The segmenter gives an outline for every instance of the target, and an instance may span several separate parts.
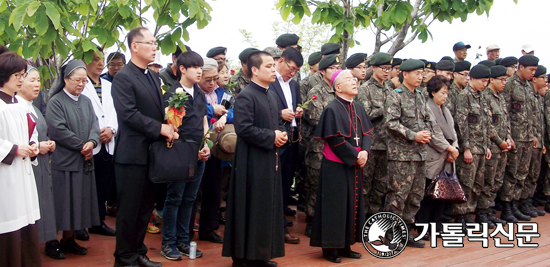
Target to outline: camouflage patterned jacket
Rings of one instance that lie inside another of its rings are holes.
[[[454,119],[456,112],[455,108],[458,95],[462,90],[460,87],[453,82],[450,87],[448,92],[448,96],[444,104],[449,110]]]
[[[544,96],[543,99],[544,109],[545,127],[543,128],[544,130],[544,142],[547,147],[547,149],[550,145],[550,131],[548,128],[550,125],[550,93],[547,92]],[[546,155],[550,160],[550,153],[547,152]]]
[[[509,139],[511,139],[511,135],[510,124],[508,120],[508,110],[506,106],[507,105],[501,93],[497,93],[492,91],[491,89],[487,87],[481,92],[482,96],[487,103],[490,111],[492,115],[490,119],[489,129],[490,149],[493,154],[497,153],[501,153],[500,144]]]
[[[386,87],[382,85],[372,77],[372,78],[358,88],[358,94],[355,98],[356,101],[362,103],[368,116],[372,123],[374,128],[373,131],[371,150],[381,150],[385,152],[386,148],[385,107],[385,101],[388,95],[393,90],[390,90]]]
[[[507,105],[512,136],[513,140],[517,142],[528,142],[533,141],[533,122],[530,116],[532,105],[535,100],[532,87],[529,81],[522,81],[516,73],[508,79],[504,90],[503,95]]]
[[[387,98],[385,104],[386,111],[387,149],[388,160],[403,161],[425,161],[427,157],[427,144],[418,143],[415,140],[417,132],[424,131],[433,132],[432,126],[425,101],[425,99],[420,90],[416,89],[412,92],[403,85],[390,93]]]
[[[457,99],[455,121],[458,129],[457,134],[459,142],[460,153],[469,148],[472,154],[486,154],[486,149],[490,145],[488,136],[489,132],[489,121],[492,115],[487,102],[480,92],[475,91],[472,87],[468,86],[460,92]]]
[[[233,95],[235,99],[236,99],[238,95],[245,87],[249,85],[250,81],[250,80],[244,73],[241,68],[236,74],[232,76],[230,80],[231,88],[228,88]]]
[[[384,84],[383,84],[386,89],[392,91],[396,89],[394,84],[393,84],[392,80],[388,78],[388,79],[384,81]]]
[[[542,97],[537,92],[533,92],[535,100],[534,104],[532,108],[533,112],[531,113],[533,122],[534,136],[536,136],[538,141],[538,145],[537,148],[542,148],[544,144],[544,136],[543,138],[544,132],[545,123],[544,120],[544,101]]]
[[[305,99],[309,99],[307,97],[312,88],[313,88],[322,82],[323,82],[322,74],[319,71],[309,76],[300,81],[300,95],[302,100],[305,101]]]

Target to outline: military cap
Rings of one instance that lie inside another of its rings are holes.
[[[470,70],[470,77],[475,79],[490,78],[491,75],[491,71],[489,67],[485,65],[479,64],[475,66]]]
[[[436,64],[436,70],[451,71],[451,72],[454,70],[455,66],[454,62],[451,60],[442,60]]]
[[[261,51],[255,48],[245,48],[239,55],[239,60],[242,62],[247,62],[248,58],[252,53]]]
[[[494,61],[496,65],[500,65],[500,63],[502,60],[502,58],[498,58],[494,60]]]
[[[321,59],[320,63],[319,64],[319,70],[323,70],[331,66],[335,65],[339,65],[340,64],[339,60],[340,61],[338,56],[334,54],[330,54],[332,55],[328,55]]]
[[[392,64],[391,65],[392,67],[397,66],[402,64],[402,62],[404,62],[402,59],[398,58],[393,58]]]
[[[530,44],[525,44],[522,46],[522,50],[527,53],[535,52],[534,51],[533,45],[532,47]]]
[[[426,61],[425,64],[425,68],[432,69],[430,70],[436,71],[436,67],[437,63],[433,62],[430,62]]]
[[[512,57],[507,57],[502,59],[499,64],[505,66],[505,67],[509,67],[510,66],[518,63],[518,59],[516,57],[510,56]]]
[[[284,48],[294,45],[298,45],[297,44],[300,38],[299,36],[293,33],[287,33],[280,35],[276,40],[276,44],[281,47]]]
[[[371,58],[369,62],[369,65],[374,66],[387,65],[391,65],[393,57],[390,55],[389,54],[380,52],[381,53],[374,54]]]
[[[490,68],[490,72],[491,72],[490,76],[491,78],[495,78],[503,76],[507,76],[507,68],[501,65],[496,65],[491,67]]]
[[[227,48],[225,47],[214,47],[208,51],[206,56],[209,58],[212,58],[216,56],[221,54],[226,55],[227,51]]]
[[[484,65],[490,68],[491,67],[496,65],[497,64],[493,61],[489,60],[482,60],[484,61],[480,61],[478,64]]]
[[[446,56],[442,57],[440,61],[444,60],[448,60],[453,61],[453,58],[449,56]]]
[[[428,61],[424,59],[420,59],[425,65],[429,62]]]
[[[424,62],[420,60],[410,59],[401,64],[400,67],[401,71],[407,72],[419,69],[423,69],[425,67]]]
[[[519,65],[526,66],[537,66],[538,64],[539,59],[536,57],[532,55],[524,55],[518,60],[519,64]]]
[[[489,44],[486,48],[486,50],[487,52],[495,50],[500,50],[500,47],[498,45],[494,44],[490,45]]]
[[[308,64],[310,65],[314,65],[318,63],[319,63],[322,58],[322,56],[321,52],[313,52],[308,58]]]
[[[346,68],[353,68],[362,63],[366,61],[367,57],[367,54],[363,53],[357,53],[352,55],[347,59],[345,64]]]
[[[468,70],[469,71],[471,67],[471,63],[468,61],[458,61],[460,62],[456,62],[455,65],[454,72],[460,72],[466,70]]]
[[[283,51],[277,47],[268,47],[264,49],[264,52],[266,52],[270,54],[273,58],[280,58],[282,54]]]
[[[542,66],[543,65],[538,65],[534,75],[534,77],[537,77],[542,75],[546,75],[547,70],[546,67]]]
[[[322,55],[336,54],[340,54],[341,45],[334,43],[326,43],[321,47],[321,51]]]
[[[453,51],[462,50],[460,49],[467,48],[467,49],[471,48],[471,45],[466,45],[461,41],[456,43],[453,46]]]

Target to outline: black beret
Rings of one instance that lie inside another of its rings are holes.
[[[440,61],[443,60],[448,60],[453,61],[453,58],[449,56],[446,56],[442,57]]]
[[[488,60],[482,60],[484,61],[480,61],[478,64],[484,65],[490,68],[491,67],[496,65],[494,61]]]
[[[538,65],[535,73],[534,77],[537,77],[542,75],[546,75],[547,70],[546,67],[542,66],[543,65]]]
[[[239,60],[242,62],[247,62],[248,58],[252,53],[261,51],[255,48],[245,48],[239,55]]]
[[[469,71],[471,67],[471,63],[468,61],[460,61],[455,63],[455,67],[454,72],[460,72],[466,70],[468,70]]]
[[[470,77],[475,79],[490,78],[491,74],[491,72],[490,68],[485,65],[479,64],[475,66],[470,70]]]
[[[311,54],[308,59],[308,64],[310,65],[314,65],[318,63],[319,63],[322,58],[322,56],[321,52],[315,52]]]
[[[490,67],[490,72],[491,72],[490,76],[491,78],[495,78],[503,76],[507,76],[507,68],[501,65],[498,65]]]
[[[293,33],[287,33],[280,35],[276,40],[276,44],[281,47],[284,48],[289,47],[287,46],[297,45],[298,42],[300,38],[299,36]]]
[[[227,51],[227,48],[225,47],[214,47],[208,51],[206,56],[209,58],[212,58],[216,56],[221,54],[226,55]]]
[[[321,51],[322,55],[336,54],[340,54],[341,45],[334,43],[326,43],[321,47]]]
[[[510,66],[518,63],[518,59],[516,57],[510,56],[512,57],[507,57],[502,59],[499,64],[505,66],[505,67],[509,67]]]
[[[403,60],[399,58],[393,58],[392,64],[391,65],[392,67],[397,66],[402,64]]]
[[[323,70],[331,66],[340,64],[339,61],[340,61],[338,56],[334,54],[330,54],[332,55],[328,55],[321,59],[320,63],[319,64],[319,70]]]
[[[430,62],[426,61],[425,64],[425,68],[426,68],[430,69],[434,71],[436,70],[436,65],[438,65],[434,62]]]
[[[502,58],[498,58],[494,60],[494,61],[496,65],[500,65],[500,63],[502,60]]]
[[[391,65],[393,57],[390,55],[389,54],[380,52],[381,53],[374,54],[371,58],[369,62],[369,65],[374,66],[387,65]]]
[[[436,64],[436,68],[437,70],[450,71],[452,72],[454,70],[455,66],[454,62],[451,60],[442,60]]]
[[[425,67],[424,62],[420,60],[410,59],[401,64],[400,67],[401,71],[407,72],[419,69],[423,69]]]
[[[524,55],[518,60],[519,64],[519,65],[526,66],[537,66],[538,64],[539,59],[536,57],[532,55]]]
[[[347,59],[345,64],[346,68],[353,68],[362,63],[366,61],[367,57],[367,54],[363,53],[357,53],[352,55]]]

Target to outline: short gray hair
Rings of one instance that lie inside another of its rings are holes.
[[[218,64],[216,60],[211,58],[203,58],[204,64],[202,68],[202,70],[206,72],[206,71],[210,71],[214,69],[218,70]]]

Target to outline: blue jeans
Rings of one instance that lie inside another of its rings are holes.
[[[189,234],[190,229],[189,228],[194,202],[195,202],[205,168],[205,162],[199,160],[197,164],[196,175],[197,179],[192,182],[183,182],[167,183],[167,193],[163,211],[163,222],[162,231],[163,245],[175,245],[178,243],[184,243],[189,245],[190,241]]]

